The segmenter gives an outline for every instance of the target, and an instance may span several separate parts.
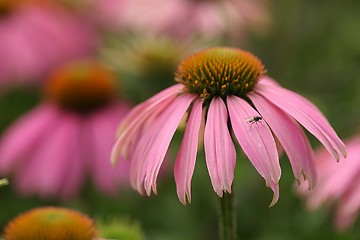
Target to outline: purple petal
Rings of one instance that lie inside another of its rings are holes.
[[[294,118],[319,140],[325,147],[333,156],[337,161],[339,158],[338,154],[340,153],[346,158],[346,153],[345,146],[339,138],[335,132],[321,112],[311,103],[303,97],[293,92],[276,85],[267,85],[260,82],[257,86],[255,90],[266,98],[275,105],[287,113]]]
[[[203,101],[199,99],[194,101],[189,117],[179,152],[176,159],[174,169],[175,180],[177,188],[177,193],[180,200],[185,206],[187,197],[189,204],[191,201],[191,181],[194,170],[196,159],[197,151],[199,136],[199,132],[202,119],[202,107]]]
[[[183,86],[182,84],[178,84],[164,90],[151,98],[135,107],[123,120],[120,126],[117,134],[119,137],[114,146],[112,150],[111,157],[111,162],[115,165],[120,155],[127,159],[129,159],[130,154],[134,147],[134,143],[138,137],[144,129],[144,125],[152,125],[154,119],[175,100],[176,96],[180,93]]]
[[[152,189],[156,195],[156,181],[158,173],[172,138],[182,118],[189,106],[196,96],[188,93],[184,93],[177,97],[164,111],[156,120],[155,118],[153,125],[141,137],[135,149],[134,154],[131,172],[131,181],[133,186],[141,193],[143,192],[143,188],[145,188],[147,195],[150,195]]]
[[[279,159],[275,142],[270,130],[266,123],[261,120],[258,122],[249,122],[249,118],[259,116],[259,113],[252,108],[247,102],[240,98],[235,96],[227,96],[227,103],[232,127],[236,137],[242,149],[261,176],[266,180],[266,185],[274,190],[274,196],[273,205],[276,201],[276,188],[273,186],[279,183],[278,182],[281,176],[281,169],[279,163]]]
[[[251,93],[247,96],[250,98],[261,115],[267,123],[280,142],[288,156],[289,160],[291,163],[294,175],[299,182],[303,174],[309,181],[311,189],[316,185],[317,176],[313,156],[313,151],[307,138],[299,125],[285,113],[262,96],[255,93]]]
[[[208,112],[204,135],[204,144],[206,160],[207,165],[212,184],[215,192],[221,197],[223,196],[223,192],[227,192],[231,193],[231,187],[234,177],[234,170],[236,162],[236,151],[229,132],[227,123],[228,121],[228,115],[225,103],[223,101],[220,97],[216,97],[211,100]]]

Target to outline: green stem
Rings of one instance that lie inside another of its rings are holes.
[[[226,193],[225,192],[222,198],[220,198],[220,206],[219,223],[220,239],[223,240],[235,240],[237,239],[236,230],[236,218],[235,216],[236,214],[234,210],[234,202],[232,194]]]

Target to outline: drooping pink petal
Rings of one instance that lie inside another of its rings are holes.
[[[168,98],[180,93],[180,91],[184,86],[181,84],[177,84],[170,87],[169,87],[158,93],[144,102],[139,104],[131,110],[131,112],[127,114],[121,122],[117,131],[117,136],[119,136],[123,134],[129,127],[132,127],[133,121],[136,117],[137,118],[141,119],[140,115],[147,109],[151,109],[150,111],[154,109],[158,104],[168,99]]]
[[[52,7],[36,6],[33,3],[28,5],[19,7],[10,15],[1,18],[0,25],[0,50],[2,58],[0,61],[0,80],[2,83],[0,88],[4,88],[4,84],[11,85],[19,83],[27,83],[30,81],[35,81],[40,82],[43,78],[42,76],[52,68],[62,62],[76,58],[83,58],[93,54],[99,39],[92,26],[77,16],[62,8],[53,6]]]
[[[59,113],[53,105],[43,104],[38,107],[30,113],[26,115],[19,120],[3,135],[0,146],[0,174],[8,174],[24,161],[28,157],[45,134],[52,130],[53,124],[57,124]]]
[[[59,123],[53,126],[51,138],[44,138],[40,145],[37,148],[33,155],[29,156],[31,159],[28,164],[24,165],[16,174],[16,183],[21,192],[36,193],[45,197],[58,196],[63,191],[75,192],[77,191],[82,182],[84,171],[79,171],[75,172],[72,170],[78,170],[78,167],[70,168],[68,167],[72,165],[82,165],[81,161],[78,157],[76,148],[80,147],[78,142],[79,119],[74,116],[63,114]],[[81,174],[77,180],[80,181],[72,185],[64,185],[64,179],[73,174]]]
[[[185,93],[180,95],[155,119],[153,124],[143,135],[137,145],[134,152],[134,156],[132,160],[131,179],[132,185],[142,194],[144,187],[148,196],[150,194],[152,189],[156,195],[156,181],[158,173],[172,138],[182,118],[189,106],[196,96],[196,95]]]
[[[360,208],[360,185],[359,183],[360,177],[358,176],[352,179],[355,180],[349,185],[348,192],[342,198],[338,203],[338,207],[336,213],[335,223],[338,229],[343,230],[345,229],[354,223],[359,212]],[[360,170],[359,172],[358,170],[358,175],[359,175]]]
[[[223,101],[220,97],[216,97],[211,100],[208,112],[204,135],[204,144],[206,160],[207,165],[212,184],[215,192],[221,197],[223,196],[223,192],[227,192],[231,193],[231,187],[234,177],[234,170],[236,162],[236,151],[229,132],[227,123],[228,121],[228,115],[225,103]]]
[[[319,149],[316,153],[316,165],[319,175],[319,182],[316,188],[310,192],[301,185],[298,189],[299,193],[307,197],[307,204],[309,208],[317,208],[328,204],[329,203],[336,203],[337,206],[335,220],[335,224],[338,230],[344,230],[352,225],[358,215],[360,208],[360,185],[358,184],[360,180],[360,163],[359,159],[360,153],[360,137],[357,137],[345,142],[348,152],[347,158],[339,162],[331,161],[332,156],[329,153],[325,148]]]
[[[274,190],[274,197],[273,201],[275,204],[276,193],[276,189],[273,184],[277,184],[281,176],[281,169],[279,163],[279,159],[274,139],[269,128],[265,122],[250,122],[248,121],[254,117],[259,116],[259,113],[252,108],[247,102],[236,96],[227,96],[227,103],[232,127],[236,137],[242,149],[261,176],[266,180],[266,185]]]
[[[270,185],[267,187],[270,187],[273,192],[273,198],[269,206],[270,207],[274,206],[278,201],[279,197],[279,185],[277,183],[271,182],[270,181]]]
[[[175,180],[177,188],[177,193],[180,200],[186,206],[186,198],[190,204],[191,200],[191,181],[194,170],[196,159],[197,151],[199,136],[199,132],[202,119],[202,107],[203,101],[199,99],[194,101],[189,117],[181,145],[175,162],[174,171]]]
[[[360,166],[360,161],[358,161],[360,154],[360,150],[357,145],[354,149],[352,146],[352,143],[349,143],[349,154],[348,158],[343,161],[339,162],[329,162],[329,157],[328,153],[324,151],[326,153],[324,160],[327,160],[317,166],[319,173],[319,182],[318,187],[314,190],[309,197],[308,202],[309,207],[314,208],[318,207],[322,204],[327,201],[336,200],[343,196],[349,188],[358,178]],[[360,141],[356,141],[358,145]],[[321,161],[323,159],[318,159]]]
[[[281,144],[287,154],[293,170],[296,179],[300,181],[302,174],[309,180],[310,188],[313,188],[316,184],[317,178],[312,149],[310,144],[306,136],[299,125],[279,108],[260,95],[253,93],[248,94],[248,96],[252,101],[256,108],[267,123]]]
[[[86,121],[87,133],[83,141],[88,143],[90,153],[84,165],[88,167],[93,180],[97,188],[108,194],[115,194],[118,189],[120,181],[125,181],[129,176],[130,167],[129,169],[130,160],[125,162],[122,158],[116,167],[113,166],[109,160],[112,146],[114,141],[113,138],[113,134],[118,124],[119,119],[122,119],[129,110],[129,107],[122,104],[116,104],[116,105],[108,107],[96,113]]]
[[[115,165],[120,155],[124,157],[125,159],[129,159],[130,153],[133,149],[133,145],[138,136],[142,131],[143,126],[146,124],[151,125],[152,121],[171,103],[175,100],[176,96],[180,93],[183,86],[182,84],[178,84],[164,90],[136,107],[125,117],[120,125],[118,132],[119,137],[116,142],[112,150],[111,157],[111,162]]]
[[[255,91],[263,96],[275,105],[287,113],[294,118],[319,140],[332,155],[335,159],[339,160],[339,152],[346,158],[346,150],[344,145],[326,119],[320,111],[311,103],[303,97],[295,93],[276,85],[268,85],[260,83],[256,87]]]
[[[337,230],[342,231],[346,230],[348,228],[352,225],[353,225],[358,215],[358,211],[350,212],[346,212],[342,211],[341,207],[337,209],[335,218],[334,222],[336,226]]]

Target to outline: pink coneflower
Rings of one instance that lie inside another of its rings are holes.
[[[95,221],[86,215],[78,211],[60,207],[38,207],[21,214],[10,221],[6,226],[4,230],[4,240],[10,240],[25,239],[29,240],[52,239],[56,239],[89,240],[96,240],[98,235],[98,231],[96,227]]]
[[[7,175],[11,178],[12,183],[21,194],[36,194],[46,197],[57,197],[66,198],[74,196],[80,189],[86,177],[90,177],[98,189],[109,194],[115,194],[120,184],[128,179],[129,162],[122,162],[116,170],[107,159],[109,158],[114,139],[113,133],[116,129],[118,123],[129,110],[128,104],[114,99],[115,92],[114,77],[104,67],[98,64],[89,62],[78,62],[66,65],[54,71],[45,88],[45,101],[32,111],[21,118],[6,131],[0,143],[0,174]]]
[[[330,160],[331,156],[327,153],[325,149],[320,149],[316,155],[316,167],[319,177],[318,185],[313,191],[305,191],[307,187],[307,184],[302,184],[300,188],[303,195],[307,196],[307,206],[312,209],[318,208],[327,203],[337,202],[337,207],[335,219],[335,225],[340,231],[350,227],[354,222],[360,210],[360,190],[359,186],[360,180],[360,137],[356,137],[346,142],[348,153],[347,159],[338,163]]]
[[[140,192],[150,195],[151,191],[157,192],[156,179],[174,133],[183,117],[188,115],[184,136],[175,163],[174,171],[178,197],[183,204],[191,200],[190,186],[196,159],[198,140],[203,138],[207,167],[214,190],[221,198],[224,192],[231,193],[236,157],[236,153],[232,135],[233,133],[243,151],[274,193],[272,205],[277,202],[279,195],[278,183],[281,175],[279,159],[274,137],[280,142],[290,161],[296,179],[300,180],[304,175],[312,188],[316,183],[316,174],[314,166],[312,149],[306,136],[297,121],[316,137],[336,159],[346,154],[344,145],[326,119],[316,107],[303,97],[278,85],[275,81],[266,76],[264,68],[260,60],[250,53],[238,49],[226,48],[212,48],[195,54],[187,58],[178,66],[176,77],[177,84],[161,92],[133,109],[124,120],[119,131],[118,139],[113,149],[112,160],[116,164],[119,154],[133,161],[130,175],[132,186]],[[202,121],[206,122],[204,133],[200,132]]]
[[[51,1],[39,0],[27,1],[15,0],[17,1],[8,0],[4,1],[0,1],[0,50],[1,54],[0,65],[0,88],[20,82],[35,81],[40,81],[42,76],[48,72],[51,68],[60,63],[70,59],[88,56],[92,54],[97,43],[97,38],[91,27],[82,20],[56,5]]]
[[[121,14],[117,14],[116,17],[121,20],[121,26],[125,26],[140,31],[150,31],[157,34],[165,34],[181,38],[188,37],[192,35],[217,36],[222,34],[234,36],[242,35],[246,29],[251,28],[258,30],[260,32],[267,28],[269,24],[269,18],[265,1],[261,0],[252,1],[240,0],[228,0],[224,1],[214,0],[155,0],[151,1],[141,0],[123,1],[121,8]]]

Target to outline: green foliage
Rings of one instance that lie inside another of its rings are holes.
[[[144,239],[144,235],[139,224],[135,223],[130,220],[126,218],[112,218],[114,219],[106,220],[98,220],[98,226],[100,233],[101,236],[106,239],[111,239],[132,240],[142,240]]]

